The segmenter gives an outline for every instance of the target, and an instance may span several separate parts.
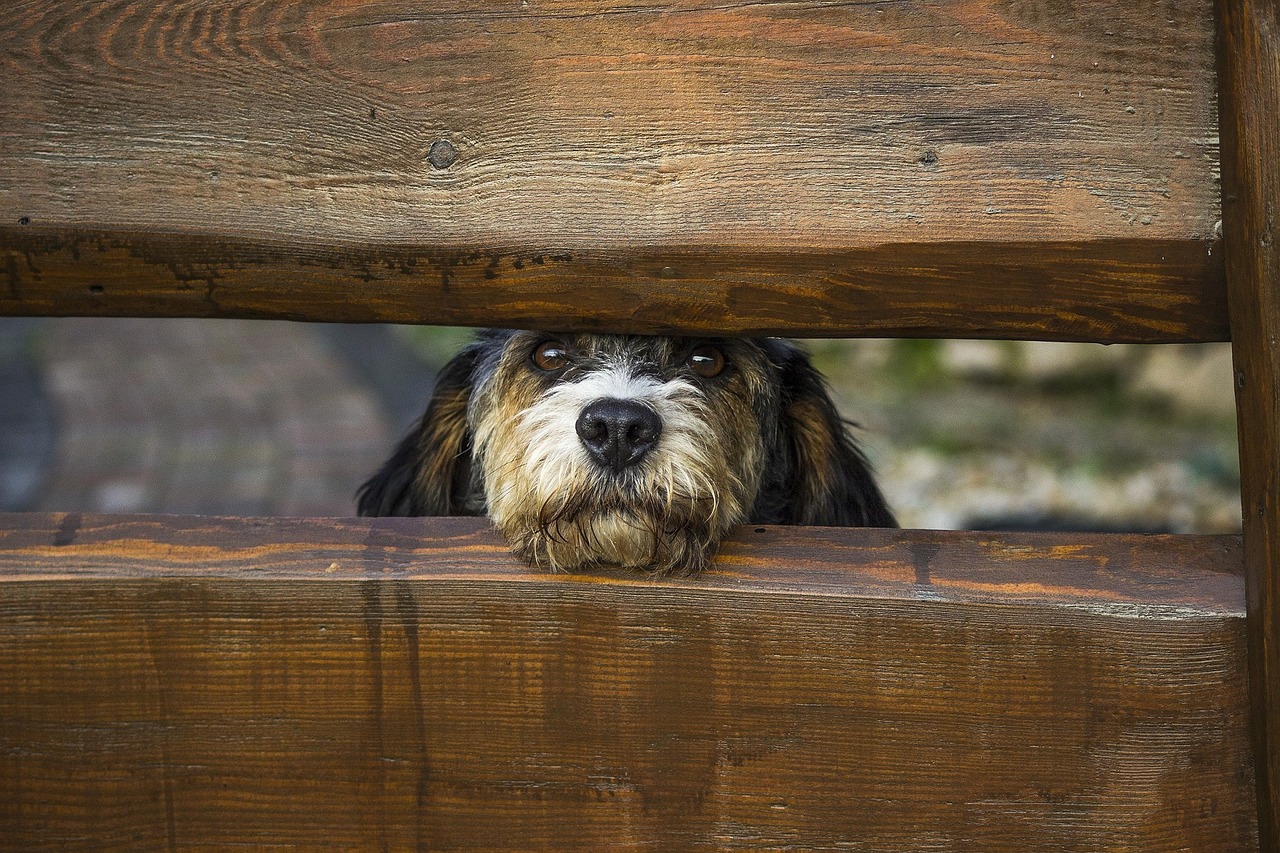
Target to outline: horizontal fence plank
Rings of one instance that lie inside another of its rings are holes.
[[[628,849],[759,848],[898,850],[1244,850],[1254,843],[1239,537],[1083,536],[745,527],[727,542],[712,571],[694,578],[654,580],[633,574],[574,576],[533,573],[513,561],[486,522],[466,519],[289,520],[57,515],[0,515],[0,818],[16,848],[270,845],[344,848]]]
[[[232,10],[213,2],[67,1],[17,4],[0,23],[7,84],[0,96],[0,244],[8,287],[0,287],[0,313],[237,316],[594,328],[641,332],[933,335],[1141,341],[1224,340],[1212,3],[967,2],[713,4],[704,0],[651,0],[623,5],[582,0],[524,4],[290,3],[274,0]]]
[[[1225,287],[1219,258],[1194,243],[1123,241],[1085,245],[1061,243],[897,245],[832,254],[701,253],[648,250],[627,256],[584,253],[432,255],[427,247],[386,249],[251,245],[170,235],[60,234],[0,228],[0,243],[9,246],[18,284],[0,302],[0,313],[39,315],[235,317],[467,325],[669,334],[762,334],[815,336],[958,337],[1147,343],[1227,340]]]

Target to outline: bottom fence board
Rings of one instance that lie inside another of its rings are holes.
[[[219,519],[146,516],[8,515],[0,519],[0,841],[4,849],[221,849],[232,846],[355,849],[780,849],[988,851],[1243,850],[1255,845],[1239,538],[745,528],[726,544],[710,573],[660,581],[633,574],[547,575],[520,567],[485,522],[467,519]]]

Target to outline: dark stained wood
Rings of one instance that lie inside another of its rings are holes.
[[[1253,701],[1253,730],[1257,766],[1260,835],[1264,852],[1280,852],[1280,250],[1276,249],[1280,236],[1280,18],[1280,4],[1273,0],[1224,0],[1220,5],[1224,218],[1236,378],[1244,518],[1243,530],[1248,578],[1250,675]]]
[[[176,235],[56,234],[0,226],[0,243],[11,251],[9,296],[0,295],[0,314],[56,315],[242,317],[470,325],[653,333],[970,337],[1151,343],[1228,339],[1221,259],[1194,242],[1117,241],[1093,243],[948,243],[878,247],[831,254],[781,253],[695,253],[678,249],[637,251],[629,254],[586,253],[433,255],[428,247],[384,249],[238,244]]]
[[[536,574],[515,563],[485,522],[465,519],[255,520],[57,515],[0,516],[0,820],[14,849],[290,846],[350,849],[821,849],[981,851],[1244,850],[1255,844],[1239,538],[986,534],[786,528],[743,528],[706,575],[690,579]]]
[[[0,271],[0,313],[172,314],[579,327],[639,331],[976,336],[1139,341],[1224,339],[1211,0],[1142,4],[1092,0],[713,3],[708,0],[644,0],[638,3],[538,0],[523,3],[263,2],[231,9],[218,2],[56,1],[10,5],[0,22],[4,86],[0,94]]]

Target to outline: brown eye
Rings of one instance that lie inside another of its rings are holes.
[[[719,375],[724,369],[726,365],[726,360],[723,353],[718,347],[710,345],[701,345],[694,348],[686,359],[686,363],[695,374],[703,378],[712,378]]]
[[[560,370],[568,365],[568,357],[567,348],[561,341],[551,340],[539,344],[532,353],[532,361],[539,369],[549,372]]]

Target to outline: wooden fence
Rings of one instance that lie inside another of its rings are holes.
[[[685,580],[537,575],[516,564],[484,522],[458,519],[354,520],[12,515],[0,518],[0,840],[13,849],[285,848],[478,849],[1278,850],[1280,628],[1274,579],[1280,563],[1280,277],[1275,210],[1280,198],[1280,12],[1276,0],[1085,1],[891,0],[869,3],[533,0],[503,3],[49,0],[9,4],[0,20],[0,251],[5,265],[0,314],[251,317],[440,323],[649,332],[982,337],[1147,342],[1234,340],[1243,468],[1244,537],[949,533],[765,527],[739,530],[708,574]]]

